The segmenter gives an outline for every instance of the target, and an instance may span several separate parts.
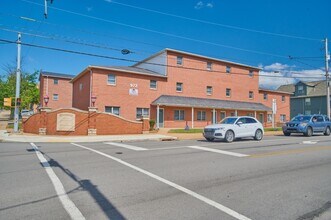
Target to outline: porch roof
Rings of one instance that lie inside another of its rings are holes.
[[[243,102],[239,101],[233,101],[214,99],[210,99],[190,97],[178,96],[162,95],[154,101],[153,100],[152,105],[162,105],[169,106],[188,107],[205,108],[228,109],[239,110],[258,111],[272,111],[272,109],[260,103]]]

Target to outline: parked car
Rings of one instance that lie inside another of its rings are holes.
[[[327,136],[329,136],[331,132],[331,124],[330,120],[327,116],[321,115],[299,115],[293,118],[282,127],[283,133],[286,136],[290,136],[292,132],[293,133],[301,133],[305,135],[306,136],[311,136],[314,134],[318,133],[322,133]]]
[[[216,139],[222,139],[228,142],[233,142],[236,138],[253,137],[254,139],[259,141],[262,140],[264,132],[263,125],[256,119],[252,117],[246,116],[242,116],[240,117],[228,117],[222,120],[220,123],[211,125],[205,127],[203,134],[207,141],[212,141]]]
[[[22,110],[21,111],[21,116],[29,116],[33,115],[33,111],[32,110],[24,109]]]

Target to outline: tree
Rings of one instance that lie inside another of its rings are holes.
[[[35,71],[34,73],[23,72],[22,70],[21,77],[20,93],[21,101],[21,109],[31,109],[33,105],[34,104],[38,104],[39,102],[39,90],[37,86],[37,81],[39,73],[39,71]],[[5,72],[5,74],[2,74],[0,78],[0,107],[3,107],[3,102],[4,98],[11,97],[15,97],[16,81],[16,73],[15,69],[11,68],[8,68]]]

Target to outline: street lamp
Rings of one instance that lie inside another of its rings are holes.
[[[44,96],[45,107],[47,107],[47,105],[49,101],[49,96],[47,95]]]
[[[91,98],[92,107],[96,106],[95,105],[95,104],[97,97],[94,95],[92,95]]]

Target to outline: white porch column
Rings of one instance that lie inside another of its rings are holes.
[[[160,107],[161,106],[157,105],[157,111],[156,122],[156,126],[158,130],[159,128],[159,113]]]
[[[238,116],[238,112],[239,111],[235,110],[235,116]]]
[[[215,115],[216,117],[215,113],[215,109],[213,109],[213,124],[217,123],[215,122],[216,120]]]
[[[191,117],[192,121],[191,123],[191,127],[194,128],[194,108],[192,107]]]
[[[254,116],[256,119],[257,115],[257,112],[255,110],[254,112]]]

